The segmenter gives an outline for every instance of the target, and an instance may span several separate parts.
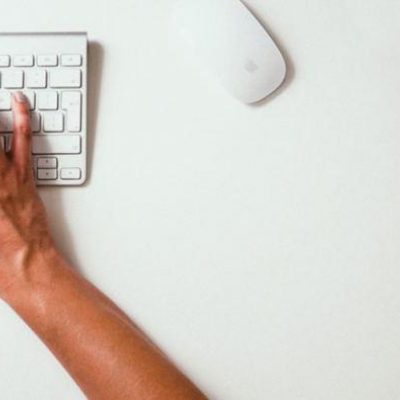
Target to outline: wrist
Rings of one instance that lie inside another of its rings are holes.
[[[15,267],[1,272],[0,287],[0,297],[10,305],[12,306],[28,298],[33,297],[38,290],[51,286],[60,267],[65,264],[63,257],[53,245],[46,246],[48,247],[37,249],[21,250],[20,254],[16,254],[16,258],[20,259]]]

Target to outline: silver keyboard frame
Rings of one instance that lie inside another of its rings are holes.
[[[79,134],[81,137],[81,154],[75,154],[33,155],[33,166],[37,185],[42,186],[79,186],[84,184],[87,178],[87,144],[88,128],[87,124],[88,84],[88,37],[87,32],[0,32],[0,55],[21,55],[26,54],[35,56],[35,68],[36,64],[37,56],[41,54],[56,54],[60,57],[61,54],[82,54],[82,87],[78,89],[82,95],[81,131]],[[41,157],[56,157],[58,164],[57,169],[58,175],[56,180],[37,180],[37,160]],[[59,177],[61,168],[81,168],[81,178],[77,180],[63,180]],[[2,136],[9,138],[13,134],[1,133]],[[48,84],[46,89],[33,89],[34,91],[43,90],[51,90]],[[45,133],[41,132],[40,135],[52,135],[52,133]],[[60,59],[58,66],[48,68],[60,68]],[[0,90],[9,90],[1,87]],[[67,135],[70,133],[64,132],[63,134]],[[26,88],[20,90],[26,90]]]

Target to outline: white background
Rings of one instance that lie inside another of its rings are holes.
[[[198,65],[182,53],[168,32],[171,1],[161,0],[23,0],[2,2],[1,31],[88,30],[91,39],[90,160],[91,179],[86,187],[75,189],[42,189],[58,243],[82,272],[122,306],[213,400],[255,400],[392,400],[400,397],[400,7],[398,0],[267,0],[247,0],[270,30],[289,60],[289,79],[281,91],[270,100],[254,107],[245,106],[228,96]],[[50,353],[5,305],[0,306],[0,399],[5,400],[71,400],[84,398]]]

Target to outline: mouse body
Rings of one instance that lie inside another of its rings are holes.
[[[174,8],[174,18],[175,24],[182,37],[203,60],[208,68],[217,76],[225,88],[235,97],[245,103],[251,103],[258,102],[272,93],[283,83],[286,75],[286,63],[279,49],[265,29],[256,18],[240,0],[179,0]]]

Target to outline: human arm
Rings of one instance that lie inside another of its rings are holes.
[[[25,99],[21,96],[13,96],[14,128],[13,148],[9,155],[0,150],[0,297],[9,304],[43,341],[55,355],[90,399],[137,400],[160,400],[207,399],[166,357],[114,303],[74,270],[56,248],[50,233],[44,207],[37,193],[31,167],[31,136],[29,110]]]

